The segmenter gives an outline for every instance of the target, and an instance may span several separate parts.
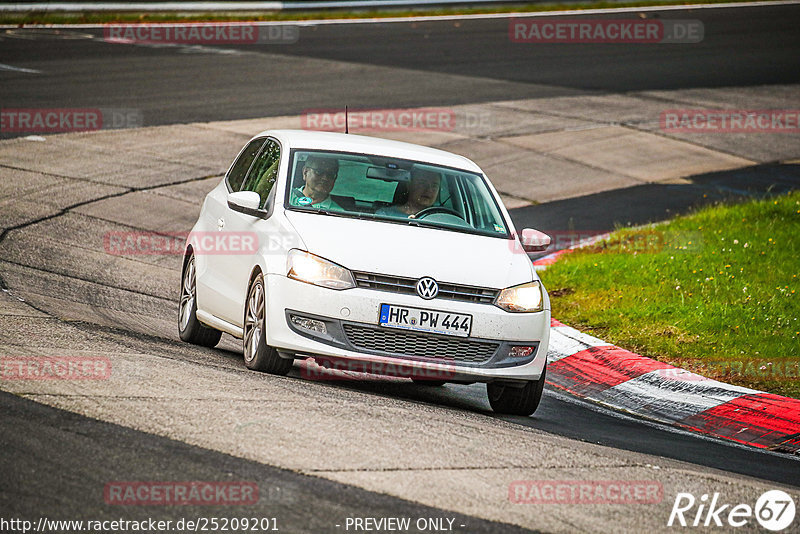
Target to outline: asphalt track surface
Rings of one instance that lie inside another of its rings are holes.
[[[800,10],[796,5],[753,9],[671,12],[664,17],[703,20],[706,38],[690,50],[681,45],[530,46],[508,43],[505,20],[430,23],[303,27],[299,43],[290,46],[238,47],[246,53],[229,54],[190,48],[178,56],[170,49],[102,43],[95,39],[26,39],[4,36],[0,42],[0,63],[40,70],[41,74],[0,71],[3,107],[120,107],[141,109],[149,125],[295,114],[310,108],[341,107],[345,102],[357,108],[450,105],[515,98],[670,88],[761,85],[799,82],[800,32],[797,28]],[[259,515],[278,514],[297,531],[311,531],[321,526],[297,502],[314,502],[320,515],[433,516],[445,513],[420,505],[320,479],[316,479],[50,408],[3,393],[0,443],[4,452],[0,460],[3,477],[0,506],[15,515],[34,516],[47,509],[65,515],[78,509],[84,518],[110,513],[96,493],[89,493],[87,480],[192,478],[200,480],[241,473],[265,488],[280,486],[293,494]],[[664,457],[799,487],[796,460],[673,431],[614,414],[548,391],[535,417],[502,419],[566,437]],[[576,226],[597,229],[619,222],[646,222],[685,209],[702,198],[696,191],[664,199],[663,191],[645,186],[639,191],[626,190],[627,199],[611,193],[515,210],[515,222],[525,223],[568,213]],[[332,387],[479,412],[487,410],[483,389],[475,386],[432,388],[356,383]],[[797,187],[797,166],[756,170],[759,177],[777,173],[787,189]],[[585,207],[599,205],[598,199],[618,202],[615,217],[601,222]],[[472,532],[513,531],[514,527],[464,517]],[[752,181],[735,173],[708,177],[709,182]],[[767,178],[753,193],[765,192],[773,183]],[[332,496],[320,505],[319,494]],[[183,508],[181,517],[195,510]]]
[[[800,5],[733,9],[691,9],[647,14],[665,19],[699,19],[704,25],[704,40],[695,44],[522,44],[509,41],[509,19],[303,26],[297,43],[201,47],[184,46],[177,55],[172,47],[136,46],[104,43],[101,30],[75,30],[60,34],[12,32],[0,35],[0,64],[39,70],[41,75],[0,70],[0,90],[3,106],[20,108],[97,107],[133,108],[142,111],[146,125],[223,120],[299,114],[308,109],[374,108],[437,106],[528,98],[661,89],[762,85],[800,82],[800,52]],[[609,19],[630,18],[630,14],[605,15]]]
[[[347,517],[446,517],[454,520],[454,525],[467,527],[469,532],[526,532],[522,528],[439,510],[400,499],[234,457],[55,409],[5,393],[0,393],[1,420],[3,453],[0,460],[6,491],[0,492],[0,505],[3,517],[39,517],[45,510],[50,518],[91,519],[117,519],[122,515],[129,520],[145,520],[156,515],[159,520],[176,520],[210,516],[208,510],[201,506],[163,507],[155,514],[150,506],[127,507],[123,514],[106,504],[101,489],[108,480],[219,480],[256,482],[259,489],[260,504],[252,506],[222,506],[214,508],[213,517],[242,517],[275,518],[279,530],[291,532],[329,532],[334,524],[344,525]],[[23,498],[8,488],[24,487],[29,496]],[[58,443],[57,455],[51,444]]]

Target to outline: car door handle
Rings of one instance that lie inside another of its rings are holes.
[[[217,222],[218,229],[223,229],[225,225],[225,222],[223,218],[219,218]]]

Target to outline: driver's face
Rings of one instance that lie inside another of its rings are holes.
[[[313,192],[315,197],[326,198],[333,188],[336,178],[335,174],[332,170],[317,167],[310,165],[306,165],[303,169],[303,176],[306,186]]]
[[[439,193],[441,179],[439,175],[432,173],[425,173],[421,172],[413,175],[409,184],[409,202],[417,206],[430,207],[436,200]]]

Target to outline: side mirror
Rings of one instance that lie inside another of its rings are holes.
[[[540,252],[545,250],[551,245],[551,238],[546,234],[534,229],[523,229],[521,233],[521,241],[523,249],[527,252]]]
[[[240,191],[229,194],[228,199],[228,207],[233,210],[250,215],[257,216],[261,216],[261,212],[259,208],[261,201],[260,195],[253,191]]]

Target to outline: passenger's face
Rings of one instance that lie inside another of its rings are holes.
[[[435,202],[438,197],[441,178],[437,175],[420,173],[412,176],[409,186],[409,201],[416,206],[430,207]]]

